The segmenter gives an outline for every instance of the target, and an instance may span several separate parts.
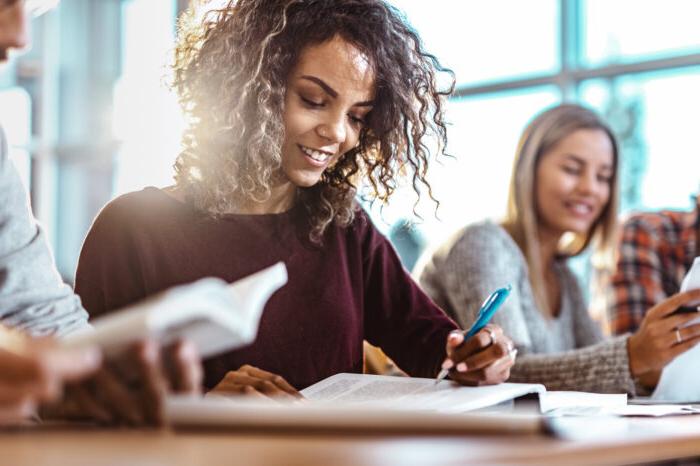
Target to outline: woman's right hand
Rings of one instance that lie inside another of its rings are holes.
[[[700,323],[685,326],[691,321],[700,317],[700,313],[693,313],[673,314],[678,308],[690,302],[700,301],[700,289],[675,294],[649,310],[636,333],[628,338],[628,351],[630,370],[633,377],[640,378],[651,372],[658,372],[676,357],[700,342]]]
[[[281,376],[260,369],[249,365],[243,365],[238,370],[228,372],[225,376],[207,395],[248,395],[266,398],[273,398],[295,400],[303,399],[302,395]]]

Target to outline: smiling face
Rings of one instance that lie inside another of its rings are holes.
[[[605,131],[597,129],[579,129],[564,138],[550,150],[542,155],[536,170],[536,204],[539,217],[540,229],[546,229],[549,233],[559,236],[567,232],[587,234],[605,208],[611,196],[611,187],[614,174],[614,156],[612,142]]]
[[[298,187],[309,187],[318,183],[324,170],[335,163],[341,156],[356,146],[367,115],[370,111],[375,92],[374,73],[367,57],[354,46],[337,36],[331,40],[305,48],[288,77],[286,90],[284,115],[285,137],[282,149],[282,169],[289,182]]]
[[[29,40],[28,19],[24,1],[20,0],[0,0],[0,64],[8,59],[8,53],[10,49],[20,49],[27,46]]]

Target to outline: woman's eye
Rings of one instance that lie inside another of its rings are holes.
[[[568,174],[575,175],[579,174],[580,171],[578,167],[567,166],[563,166],[562,168],[564,172]]]
[[[609,183],[612,181],[612,176],[610,175],[598,175],[597,178],[599,182],[608,184]]]
[[[355,115],[349,114],[348,117],[350,118],[351,122],[357,125],[364,125],[365,123],[365,117],[359,117]]]
[[[318,102],[308,98],[301,96],[300,95],[301,100],[307,105],[311,107],[317,108],[322,106],[324,102]]]

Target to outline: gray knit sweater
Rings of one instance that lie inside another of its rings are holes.
[[[513,288],[511,294],[493,319],[514,341],[519,352],[509,380],[515,382],[543,383],[549,390],[574,390],[611,393],[620,392],[635,394],[635,385],[629,371],[626,336],[605,340],[600,329],[591,319],[578,281],[563,260],[556,263],[562,291],[560,313],[555,319],[545,317],[536,305],[528,276],[527,263],[519,247],[503,228],[491,222],[483,222],[464,228],[442,247],[426,262],[419,264],[416,275],[427,294],[464,328],[471,324],[483,300],[495,289],[510,284]]]
[[[4,133],[0,127],[0,322],[6,326],[20,328],[34,335],[63,335],[87,325],[87,314],[83,309],[77,296],[72,292],[71,288],[63,283],[57,271],[44,234],[32,216],[26,192],[13,165],[8,159],[8,148]]]

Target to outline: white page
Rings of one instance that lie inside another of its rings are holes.
[[[607,394],[571,391],[548,391],[540,394],[540,409],[542,413],[546,413],[558,410],[560,414],[566,413],[567,410],[586,408],[593,408],[597,409],[610,408],[619,408],[627,405],[627,394]]]
[[[377,405],[394,408],[416,410],[430,410],[453,413],[468,411],[487,407],[531,393],[541,393],[545,391],[544,386],[537,384],[521,384],[507,383],[496,385],[477,387],[465,387],[444,379],[436,385],[434,379],[401,377],[342,373],[328,378],[301,391],[303,396],[315,402],[327,404],[350,404],[366,406]]]
[[[654,400],[664,400],[676,402],[695,402],[700,401],[700,345],[697,345],[676,358],[664,368],[659,382],[650,399]],[[686,275],[682,283],[681,291],[685,291],[700,288],[700,257],[696,257],[691,268]],[[700,318],[692,320],[691,324],[700,322]]]

